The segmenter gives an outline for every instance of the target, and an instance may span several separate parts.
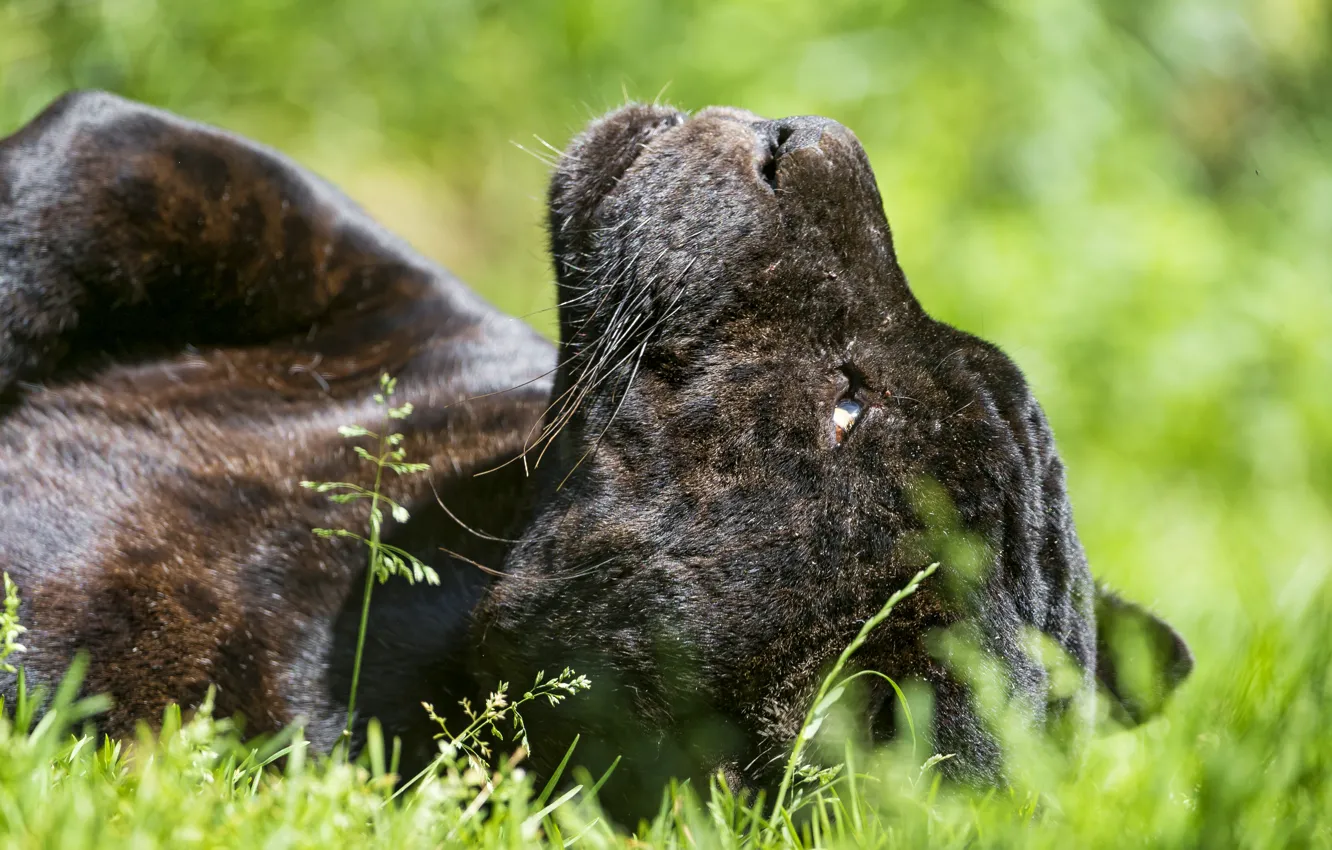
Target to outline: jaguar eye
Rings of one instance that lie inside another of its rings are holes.
[[[835,428],[835,442],[840,445],[846,438],[855,426],[862,412],[862,405],[854,400],[844,399],[837,404],[833,412],[833,421]]]

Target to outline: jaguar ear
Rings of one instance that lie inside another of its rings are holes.
[[[1111,716],[1126,726],[1136,726],[1159,713],[1170,695],[1192,671],[1194,664],[1192,653],[1182,636],[1162,620],[1140,606],[1125,600],[1103,587],[1098,586],[1096,594],[1097,656],[1097,678],[1110,698]]]

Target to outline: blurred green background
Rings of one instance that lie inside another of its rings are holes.
[[[361,2],[345,0],[228,0],[220,2],[0,0],[0,131],[9,132],[70,87],[101,87],[217,124],[280,148],[340,185],[425,253],[443,262],[504,308],[552,331],[552,287],[541,225],[547,166],[522,148],[562,147],[587,119],[628,99],[662,98],[688,110],[723,102],[775,116],[819,112],[855,129],[875,166],[903,264],[921,300],[935,315],[1000,343],[1023,365],[1050,415],[1063,451],[1083,540],[1097,574],[1163,612],[1187,634],[1205,665],[1227,665],[1254,623],[1296,613],[1332,565],[1332,13],[1325,0],[1012,0],[1008,2],[798,2],[637,0]]]

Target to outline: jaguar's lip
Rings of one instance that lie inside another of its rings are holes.
[[[688,121],[688,114],[669,107],[647,104],[630,104],[595,121],[570,144],[560,159],[552,179],[548,202],[552,251],[557,260],[577,254],[579,245],[592,227],[591,221],[598,207],[651,142]]]

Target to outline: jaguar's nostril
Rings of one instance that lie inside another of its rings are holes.
[[[804,148],[818,146],[825,129],[837,126],[835,122],[822,118],[806,116],[759,122],[752,125],[758,137],[758,148],[756,157],[761,178],[775,191],[778,187],[779,162],[785,157]]]
[[[780,139],[780,156],[786,156],[803,149],[819,147],[823,140],[825,134],[847,134],[846,129],[833,120],[817,116],[794,116],[775,121],[776,136]]]
[[[766,121],[752,125],[757,136],[756,155],[758,170],[761,177],[770,188],[775,191],[778,187],[778,180],[777,169],[779,154],[779,149],[784,139],[779,128],[774,122]]]
[[[778,145],[773,144],[769,147],[760,164],[760,173],[763,179],[774,192],[778,188],[777,167],[777,151]]]

